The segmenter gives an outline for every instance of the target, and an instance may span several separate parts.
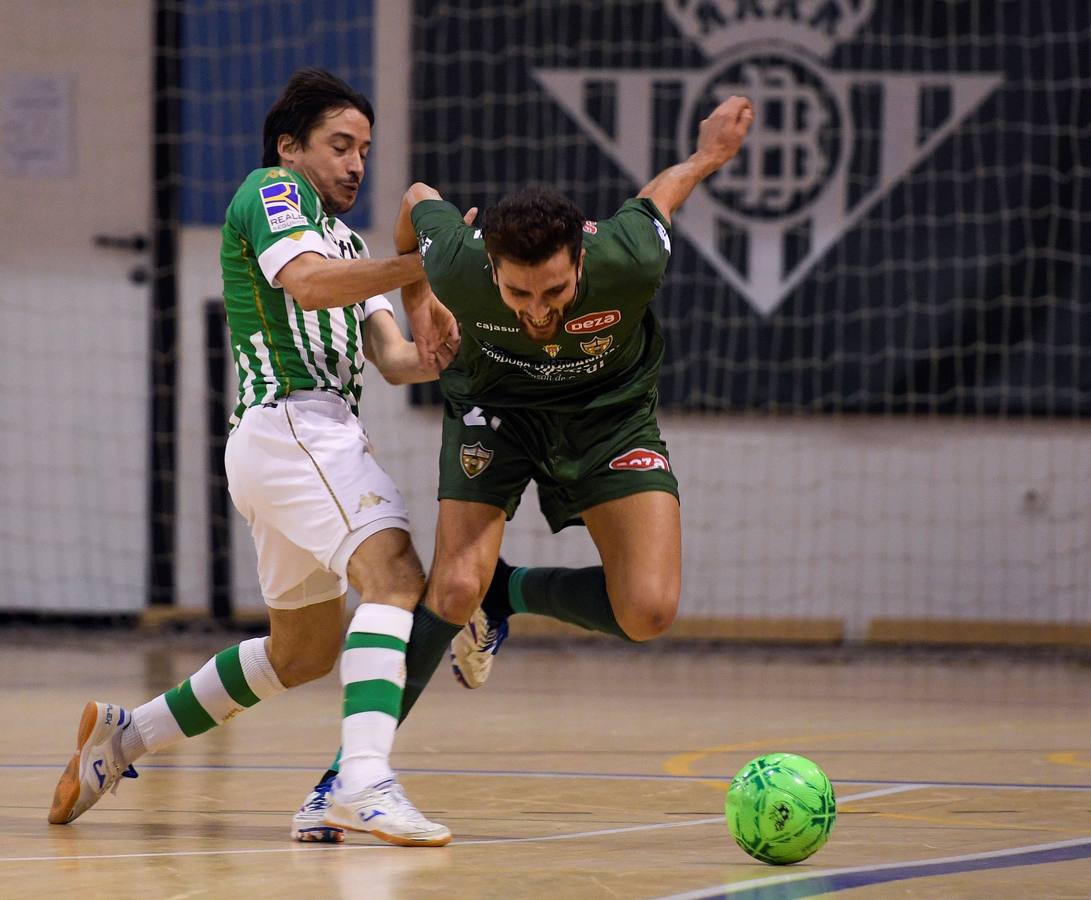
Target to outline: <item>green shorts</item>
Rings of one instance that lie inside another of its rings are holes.
[[[481,502],[502,508],[511,520],[531,478],[537,483],[540,507],[554,533],[572,524],[582,524],[581,511],[607,501],[646,491],[664,491],[678,497],[678,483],[670,468],[669,455],[656,420],[657,395],[653,394],[627,405],[570,413],[506,407],[484,408],[449,402],[445,403],[438,498]]]

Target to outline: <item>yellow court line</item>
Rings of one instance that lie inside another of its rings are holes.
[[[695,763],[710,756],[739,751],[766,749],[771,746],[797,744],[874,735],[880,732],[873,731],[841,732],[778,737],[731,744],[725,744],[675,755],[667,759],[663,764],[663,771],[669,775],[693,776],[698,774],[692,768]],[[696,782],[726,790],[730,783],[726,781],[710,779]]]
[[[1053,764],[1087,769],[1091,769],[1091,758],[1085,759],[1081,759],[1076,752],[1057,752],[1047,755],[1047,761]]]

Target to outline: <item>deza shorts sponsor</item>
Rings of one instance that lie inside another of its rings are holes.
[[[609,310],[595,313],[590,313],[565,323],[565,332],[578,335],[595,333],[618,324],[622,317],[620,310]]]
[[[670,471],[669,462],[665,456],[655,451],[642,448],[636,448],[614,458],[609,464],[609,468],[613,470],[625,470],[648,471],[659,470]]]

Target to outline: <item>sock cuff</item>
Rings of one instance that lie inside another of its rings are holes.
[[[434,627],[442,627],[453,629],[453,634],[457,634],[464,626],[464,625],[448,621],[430,609],[423,600],[422,600],[415,609],[413,618],[420,617],[426,620],[428,625]]]
[[[392,636],[404,642],[408,642],[413,623],[413,612],[389,605],[374,603],[365,603],[360,605],[354,614],[349,629],[349,633],[368,633]]]
[[[512,608],[515,613],[525,613],[528,611],[523,593],[523,583],[529,569],[525,567],[517,567],[510,573],[508,586],[509,594],[509,602]]]
[[[263,700],[287,690],[281,683],[266,653],[266,636],[245,640],[239,646],[239,661],[248,686],[259,699]]]

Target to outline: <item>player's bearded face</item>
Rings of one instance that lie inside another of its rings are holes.
[[[546,261],[530,265],[507,259],[492,259],[493,276],[503,302],[514,314],[524,333],[533,341],[546,344],[555,337],[560,329],[567,311],[576,299],[585,251],[581,251],[579,258],[574,262],[568,250],[563,248]]]
[[[355,204],[365,169],[366,158],[371,146],[371,127],[367,118],[354,107],[348,107],[326,116],[313,127],[304,145],[285,143],[278,147],[282,160],[286,166],[305,176],[317,191],[327,213],[338,214],[346,212]]]

